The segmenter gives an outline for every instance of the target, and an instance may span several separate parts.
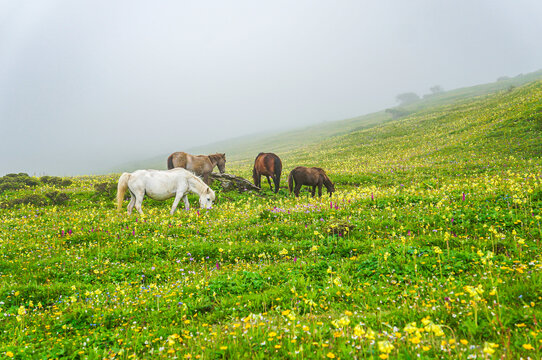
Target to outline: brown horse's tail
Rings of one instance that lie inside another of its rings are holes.
[[[277,156],[275,156],[274,159],[274,166],[275,186],[275,193],[278,193],[279,188],[280,184],[280,180],[282,169],[282,164],[280,158]]]
[[[174,168],[173,159],[173,154],[172,154],[168,157],[167,161],[167,165],[168,169],[172,169]]]
[[[291,195],[293,190],[294,182],[294,175],[293,177],[294,171],[295,169],[291,171],[288,177],[288,184],[289,194]]]
[[[123,173],[119,179],[118,183],[117,192],[117,211],[121,211],[122,205],[124,199],[124,195],[128,187],[128,182],[132,174],[128,173]]]

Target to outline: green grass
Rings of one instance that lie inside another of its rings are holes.
[[[0,355],[17,358],[198,358],[202,359],[239,358],[462,358],[541,357],[542,279],[541,272],[542,138],[542,81],[490,94],[428,104],[395,121],[376,122],[370,127],[339,132],[328,138],[318,134],[307,145],[290,147],[287,140],[279,153],[285,165],[280,194],[274,194],[264,186],[262,193],[225,193],[215,184],[218,202],[212,211],[193,209],[169,215],[170,202],[143,201],[144,216],[116,212],[114,198],[115,175],[71,178],[74,183],[24,183],[4,189],[0,196]],[[339,191],[330,198],[312,199],[305,190],[299,199],[290,197],[285,186],[287,171],[298,165],[325,167]],[[228,161],[228,172],[249,177],[254,155]],[[20,203],[30,195],[41,196],[44,206]],[[68,201],[58,202],[50,194],[66,194]]]

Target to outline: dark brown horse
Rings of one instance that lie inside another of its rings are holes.
[[[219,153],[210,155],[193,155],[183,152],[175,152],[170,155],[167,160],[168,169],[180,167],[191,171],[197,175],[203,178],[206,184],[209,184],[208,178],[214,167],[217,166],[221,174],[225,172],[225,167],[226,157],[224,153],[220,154]]]
[[[318,186],[318,193],[320,198],[322,195],[322,185],[324,185],[331,196],[335,190],[334,185],[329,178],[323,169],[316,167],[308,168],[300,166],[291,171],[288,178],[288,185],[290,194],[294,191],[295,196],[298,197],[302,185],[312,186],[312,191],[311,191],[313,198],[315,195],[315,190]],[[295,188],[293,188],[295,182]]]
[[[255,160],[253,170],[253,176],[254,184],[261,188],[261,175],[266,176],[271,189],[273,190],[271,183],[270,177],[272,178],[275,186],[274,192],[278,193],[282,168],[282,163],[279,157],[273,153],[259,153]]]

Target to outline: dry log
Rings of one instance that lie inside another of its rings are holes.
[[[213,172],[209,176],[210,179],[220,181],[222,188],[226,191],[238,190],[239,192],[250,191],[248,190],[260,191],[261,189],[250,182],[244,178],[229,174],[226,173],[222,174]]]

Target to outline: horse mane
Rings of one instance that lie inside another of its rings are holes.
[[[207,185],[202,178],[191,171],[187,170],[190,176],[190,178],[194,179],[199,183],[203,183],[206,187]]]
[[[216,154],[207,155],[212,162],[213,159],[218,160],[225,157],[223,154],[215,153]]]
[[[197,175],[190,171],[186,170],[187,174],[187,179],[189,183],[189,188],[190,186],[197,187],[201,192],[205,191],[205,188],[210,188],[201,177]]]

